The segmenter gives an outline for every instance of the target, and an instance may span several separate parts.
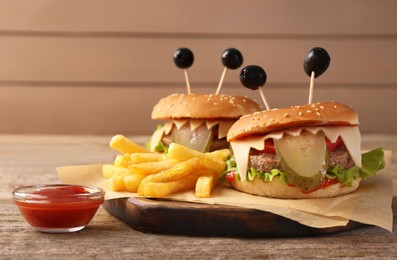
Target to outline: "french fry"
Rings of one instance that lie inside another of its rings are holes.
[[[131,158],[130,154],[124,154],[122,155],[117,155],[114,161],[114,166],[118,167],[127,168],[131,163],[132,165]]]
[[[147,176],[144,180],[143,178],[142,183],[147,182],[159,182],[157,183],[166,182],[172,182],[189,175],[193,172],[198,169],[200,161],[200,159],[198,158],[192,158],[185,161],[181,162],[180,162],[171,168],[160,172],[156,174],[154,174]]]
[[[195,189],[195,193],[196,197],[201,198],[209,198],[213,189],[219,184],[219,177],[214,175],[204,175],[199,177],[196,183]]]
[[[176,165],[178,161],[174,159],[171,159],[167,160],[153,162],[149,162],[129,165],[128,167],[128,172],[131,174],[149,175],[157,173],[171,168]]]
[[[228,149],[220,149],[222,150],[218,150],[211,152],[205,154],[213,158],[217,158],[223,161],[230,155],[230,150]]]
[[[103,176],[108,179],[114,175],[123,174],[127,174],[128,172],[127,168],[125,168],[117,167],[111,164],[104,164],[102,167]]]
[[[111,190],[116,191],[125,191],[126,189],[125,185],[124,178],[127,174],[128,173],[118,173],[120,174],[116,174],[109,178],[108,181],[110,185]]]
[[[165,197],[175,193],[190,190],[194,190],[197,197],[202,198],[208,198],[213,190],[219,183],[219,177],[226,167],[224,160],[230,155],[230,151],[226,149],[206,153],[198,152],[180,144],[172,143],[169,147],[167,154],[162,154],[150,152],[122,135],[115,135],[109,143],[109,146],[121,153],[121,155],[117,155],[113,163],[103,165],[103,174],[108,180],[111,190],[116,191],[120,191],[137,192],[140,196],[157,197]]]
[[[126,191],[136,193],[142,180],[146,177],[147,177],[146,175],[134,174],[129,174],[124,177],[124,182]]]
[[[175,181],[165,183],[149,182],[141,182],[138,191],[138,195],[145,196],[159,198],[168,196],[176,193],[194,189],[197,180],[197,176],[192,175],[188,175]]]
[[[210,156],[204,153],[199,152],[191,149],[185,146],[175,143],[171,143],[168,150],[168,156],[175,159],[179,161],[184,161],[193,158],[199,158],[200,160],[200,168],[214,171],[218,174],[220,175],[224,170],[226,166],[224,161],[214,156]]]
[[[161,160],[165,160],[164,159],[165,156],[163,154],[155,153],[132,153],[134,154],[130,154],[129,156],[131,163],[129,164],[136,164],[149,162],[153,162]]]
[[[148,150],[132,141],[122,135],[116,135],[114,136],[113,136],[109,144],[110,147],[123,154],[128,153],[128,154],[149,152]]]

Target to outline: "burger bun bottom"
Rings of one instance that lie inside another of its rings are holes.
[[[232,182],[232,185],[235,189],[245,193],[261,196],[284,199],[300,199],[323,198],[327,198],[334,197],[347,194],[353,192],[359,187],[360,179],[354,181],[352,186],[350,187],[338,183],[329,186],[325,188],[319,189],[309,193],[304,193],[298,188],[289,186],[279,180],[279,178],[275,178],[270,182],[266,182],[261,180],[255,177],[253,181],[240,181],[236,180]]]

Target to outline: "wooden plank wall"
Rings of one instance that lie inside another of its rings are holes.
[[[178,47],[190,47],[195,55],[195,63],[189,70],[193,92],[214,93],[223,69],[219,58],[223,50],[230,47],[238,48],[244,55],[244,65],[257,64],[264,67],[268,75],[265,92],[271,106],[278,107],[307,103],[309,80],[303,70],[303,58],[312,47],[319,46],[326,48],[332,57],[330,68],[325,74],[316,80],[314,101],[334,100],[350,104],[359,112],[362,132],[397,132],[396,107],[397,88],[397,0],[330,0],[326,1],[306,0],[191,0],[146,1],[126,0],[0,0],[0,133],[122,134],[149,134],[159,122],[150,120],[151,107],[163,96],[176,92],[186,92],[183,72],[174,66],[171,55]],[[246,95],[260,100],[259,93],[241,87],[238,78],[239,70],[228,71],[222,93]]]

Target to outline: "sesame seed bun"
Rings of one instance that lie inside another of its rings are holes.
[[[241,117],[230,129],[227,136],[227,141],[234,141],[253,135],[263,135],[270,132],[306,126],[351,126],[358,125],[358,117],[356,112],[348,106],[341,103],[333,102],[320,102],[316,103],[298,106],[287,107],[287,108],[274,109],[252,113]]]
[[[323,198],[327,198],[334,197],[347,194],[353,192],[358,188],[360,183],[360,178],[354,181],[351,187],[341,185],[339,183],[331,185],[325,188],[319,189],[309,193],[304,193],[298,188],[289,186],[283,183],[277,177],[270,182],[266,182],[256,178],[251,181],[244,181],[244,182],[236,180],[231,184],[235,189],[245,193],[261,196],[284,199],[302,199]]]
[[[172,95],[162,98],[154,107],[152,111],[152,119],[160,120],[179,119],[237,119],[246,114],[249,114],[261,110],[260,105],[255,101],[249,98],[241,96],[208,94],[172,94]]]

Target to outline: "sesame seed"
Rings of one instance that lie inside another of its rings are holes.
[[[303,113],[301,112],[298,113],[301,117]]]
[[[311,110],[307,110],[307,113],[312,113],[312,111]]]
[[[324,109],[324,106],[320,106],[321,109]]]
[[[286,118],[289,116],[288,113],[285,113],[284,116]]]
[[[316,112],[316,115],[320,116],[320,113],[318,112]]]
[[[276,120],[272,118],[273,119],[268,120],[271,122],[274,122]]]

